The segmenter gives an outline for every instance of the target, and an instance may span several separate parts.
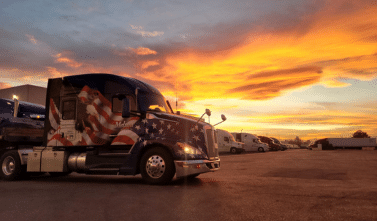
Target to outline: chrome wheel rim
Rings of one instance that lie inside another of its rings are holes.
[[[15,161],[13,157],[9,156],[5,158],[2,165],[2,170],[5,175],[11,175],[15,169]]]
[[[165,171],[165,162],[163,158],[161,156],[157,155],[153,155],[147,160],[146,165],[146,171],[150,177],[157,179],[158,178],[162,177]]]

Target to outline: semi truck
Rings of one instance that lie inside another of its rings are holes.
[[[265,143],[269,146],[269,150],[274,151],[276,151],[281,150],[281,146],[278,144],[274,142],[274,140],[268,137],[262,136],[258,136],[258,138],[259,138],[261,142]]]
[[[240,153],[246,150],[244,148],[244,143],[239,142],[235,141],[235,140],[232,134],[225,130],[217,129],[216,130],[219,152],[229,152],[233,154]]]
[[[21,110],[26,104],[21,102],[9,100],[1,108],[6,109],[14,105],[13,110],[4,111],[0,117],[2,123],[0,138],[0,177],[5,180],[14,180],[19,179],[31,173],[47,172],[54,176],[62,176],[74,172],[87,174],[108,175],[134,175],[141,174],[143,180],[151,184],[166,184],[174,178],[189,177],[195,177],[202,173],[217,171],[220,167],[220,161],[214,127],[200,119],[190,118],[174,113],[169,103],[157,89],[146,83],[136,79],[101,73],[95,73],[48,79],[45,111],[27,115]],[[205,114],[210,115],[211,111],[207,109]]]
[[[232,134],[236,139],[238,141],[244,143],[245,152],[246,151],[257,151],[262,152],[269,151],[269,147],[266,143],[262,143],[259,138],[255,135],[248,133],[232,133]]]

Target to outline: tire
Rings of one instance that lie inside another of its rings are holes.
[[[230,153],[235,154],[238,152],[236,148],[233,147],[230,149]]]
[[[11,181],[20,179],[24,173],[24,169],[21,165],[21,161],[17,150],[10,150],[12,151],[5,152],[1,158],[0,159],[0,164],[1,168],[0,173],[0,177],[4,180]]]
[[[264,149],[261,147],[259,147],[258,150],[258,152],[264,152]]]
[[[69,175],[71,172],[71,171],[67,172],[49,172],[50,176],[55,177],[60,177]]]
[[[140,163],[140,170],[143,180],[150,184],[159,185],[166,184],[171,181],[175,174],[175,169],[173,157],[172,158],[171,154],[164,149],[160,147],[156,147],[146,151],[142,157]]]

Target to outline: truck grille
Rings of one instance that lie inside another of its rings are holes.
[[[211,127],[210,129],[206,129],[207,142],[208,152],[208,156],[210,160],[217,158],[219,156],[218,151],[218,150],[216,142],[216,138],[214,136],[214,132]]]

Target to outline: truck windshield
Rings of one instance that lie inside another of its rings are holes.
[[[229,138],[230,140],[235,142],[235,140],[232,134],[228,133]]]
[[[166,102],[163,96],[155,94],[151,94],[141,93],[138,96],[138,102],[142,111],[147,111],[164,112],[171,113],[171,111],[168,107]]]
[[[279,144],[280,144],[280,141],[275,138],[270,138],[272,139],[274,143]]]

